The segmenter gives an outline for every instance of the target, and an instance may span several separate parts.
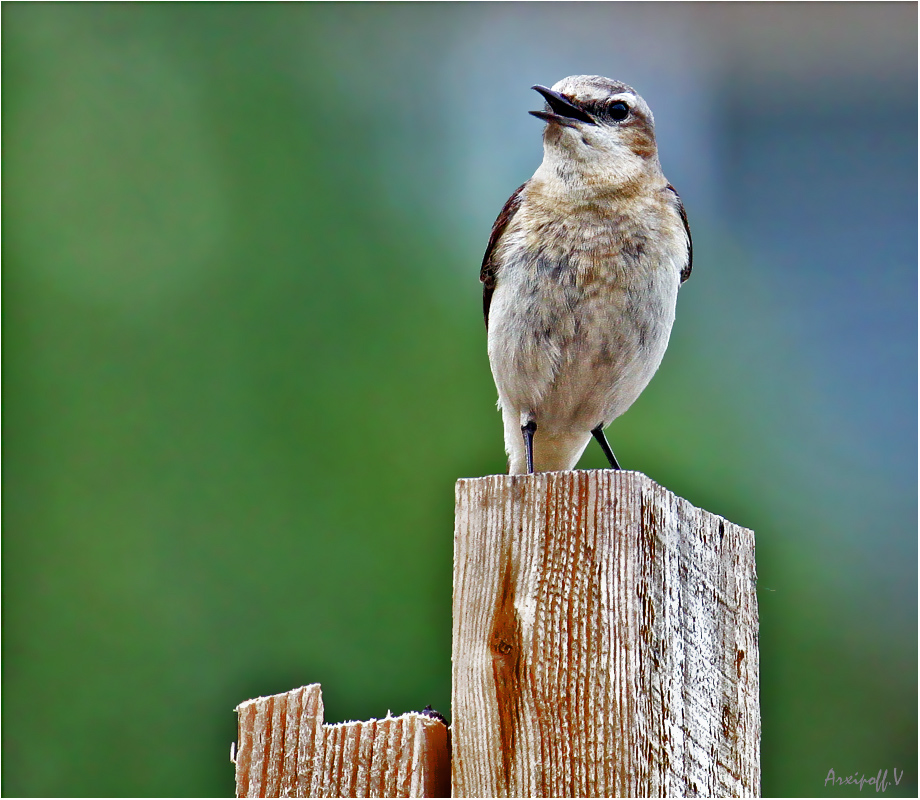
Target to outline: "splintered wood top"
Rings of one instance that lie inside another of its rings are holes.
[[[289,692],[248,701],[238,706],[240,743],[236,759],[237,797],[442,797],[449,793],[449,756],[448,731],[443,722],[424,713],[413,712],[383,719],[327,725],[323,723],[324,714],[320,684],[312,684]]]

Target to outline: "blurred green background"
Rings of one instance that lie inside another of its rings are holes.
[[[534,171],[541,157],[540,124],[525,113],[540,100],[528,87],[581,73],[609,75],[635,85],[655,110],[663,167],[684,198],[694,233],[695,272],[682,291],[671,347],[650,389],[607,433],[620,459],[697,504],[757,530],[761,626],[763,792],[767,795],[859,795],[858,787],[825,787],[825,776],[905,772],[888,796],[917,794],[917,13],[915,4],[614,4],[581,5],[5,4],[2,10],[3,214],[3,794],[8,795],[233,795],[234,705],[249,698],[322,681],[328,722],[434,707],[449,713],[453,482],[505,470],[501,426],[486,355],[478,270],[492,222],[509,194]],[[580,466],[603,467],[603,456],[591,445]]]

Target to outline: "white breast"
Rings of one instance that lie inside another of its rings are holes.
[[[685,237],[642,234],[638,239],[617,239],[618,228],[605,217],[596,229],[584,225],[580,231],[595,247],[579,247],[564,219],[556,223],[562,230],[541,230],[542,237],[567,243],[567,248],[534,247],[519,230],[512,230],[502,244],[501,265],[489,312],[488,352],[505,424],[505,438],[513,472],[525,472],[521,426],[531,419],[537,421],[534,455],[536,470],[573,469],[597,425],[606,425],[626,411],[646,387],[663,359],[674,318],[680,271],[686,257]]]

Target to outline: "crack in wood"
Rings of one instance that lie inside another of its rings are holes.
[[[499,735],[501,751],[504,794],[507,795],[512,782],[511,777],[514,761],[521,710],[520,703],[521,625],[515,607],[515,595],[510,544],[503,554],[504,569],[500,590],[496,598],[491,635],[492,666],[499,722]]]

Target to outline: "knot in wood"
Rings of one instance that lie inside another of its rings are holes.
[[[503,639],[498,639],[494,641],[493,645],[498,654],[505,656],[510,655],[514,649],[513,645]]]

